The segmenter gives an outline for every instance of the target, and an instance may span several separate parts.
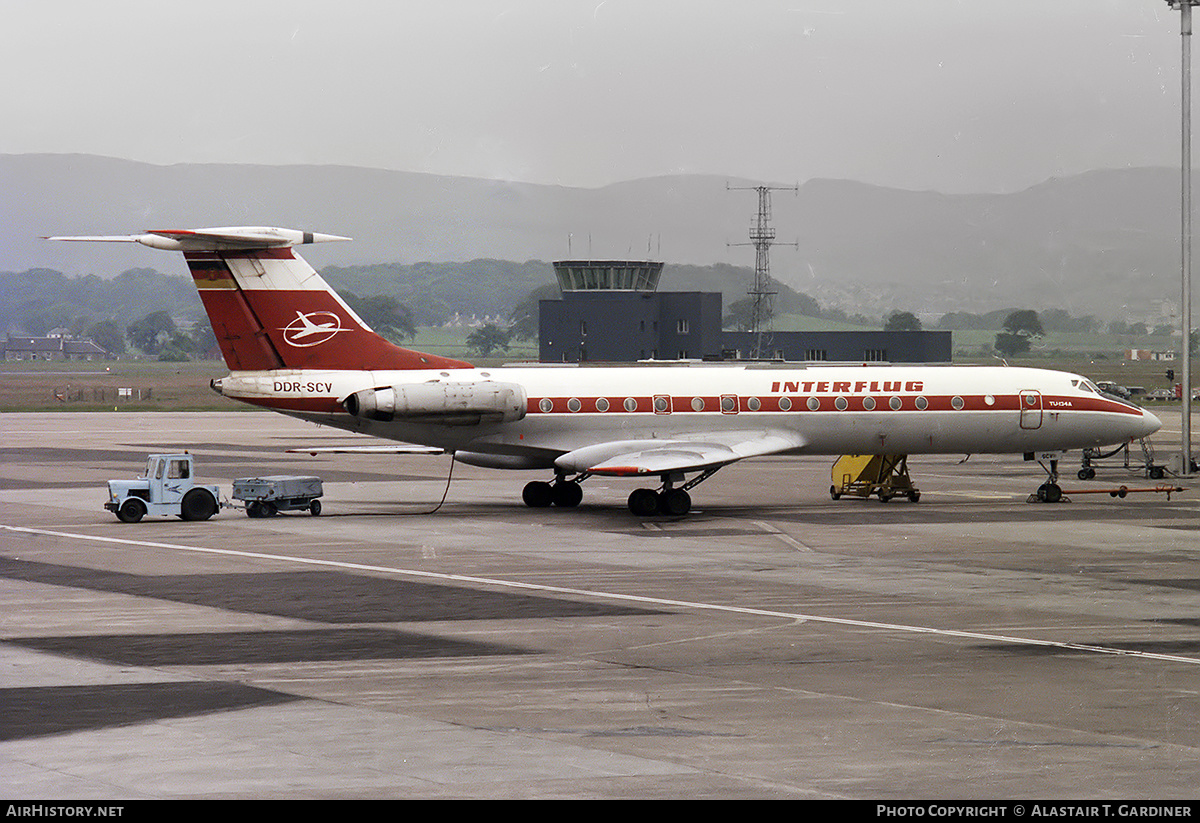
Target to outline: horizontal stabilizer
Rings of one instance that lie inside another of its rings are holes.
[[[259,249],[281,248],[320,242],[345,241],[351,238],[341,236],[270,227],[214,227],[216,228],[151,230],[143,234],[106,236],[51,236],[43,239],[76,242],[134,242],[158,249],[172,251],[241,251]]]

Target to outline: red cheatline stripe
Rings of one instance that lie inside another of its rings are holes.
[[[962,409],[956,409],[952,395],[872,395],[809,395],[755,396],[760,404],[759,412],[857,411],[880,412],[903,411],[1017,411],[1023,407],[1017,395],[992,395],[993,402],[989,405],[983,395],[961,395]],[[627,397],[603,396],[608,403],[608,410],[601,413],[596,404],[600,397],[567,397],[528,398],[527,413],[534,414],[602,413],[608,414],[653,413],[653,397],[633,397],[637,405],[633,412],[627,411],[624,404]],[[1139,416],[1143,412],[1139,408],[1097,397],[1042,396],[1041,406],[1024,406],[1030,414],[1073,411],[1114,412]],[[670,398],[672,413],[696,413],[692,406],[693,399],[699,397],[704,403],[701,413],[721,413],[720,401],[722,396],[676,396]],[[737,409],[739,413],[757,413],[747,405],[752,396],[739,396]],[[567,406],[570,400],[580,401],[578,411],[574,412]],[[893,397],[899,397],[901,408],[895,411],[890,404]],[[835,404],[838,397],[847,400],[846,409],[839,409]],[[867,409],[863,402],[869,397],[875,401],[875,409]],[[807,402],[814,397],[819,403],[818,409],[810,409]],[[928,404],[925,409],[918,409],[917,402],[922,396]],[[544,400],[550,401],[551,407],[544,411],[541,406]],[[786,399],[791,407],[784,409],[780,402]]]

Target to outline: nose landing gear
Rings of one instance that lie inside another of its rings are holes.
[[[1065,454],[1057,452],[1037,455],[1029,453],[1024,456],[1026,460],[1036,459],[1048,475],[1047,481],[1038,487],[1037,491],[1028,497],[1027,502],[1054,503],[1069,501],[1063,494],[1062,490],[1058,483],[1058,461]],[[1042,461],[1046,459],[1049,463],[1049,467]]]

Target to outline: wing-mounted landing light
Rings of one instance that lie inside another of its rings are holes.
[[[280,248],[322,242],[347,241],[351,238],[336,235],[307,232],[299,230],[268,227],[216,227],[185,230],[164,229],[133,235],[103,236],[52,236],[43,239],[76,242],[134,242],[153,248],[171,251],[196,251],[247,250],[265,248]]]

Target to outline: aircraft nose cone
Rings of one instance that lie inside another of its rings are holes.
[[[1138,438],[1146,437],[1158,431],[1162,426],[1162,422],[1157,416],[1143,408],[1141,417],[1137,422],[1136,428],[1137,432],[1134,436]]]

